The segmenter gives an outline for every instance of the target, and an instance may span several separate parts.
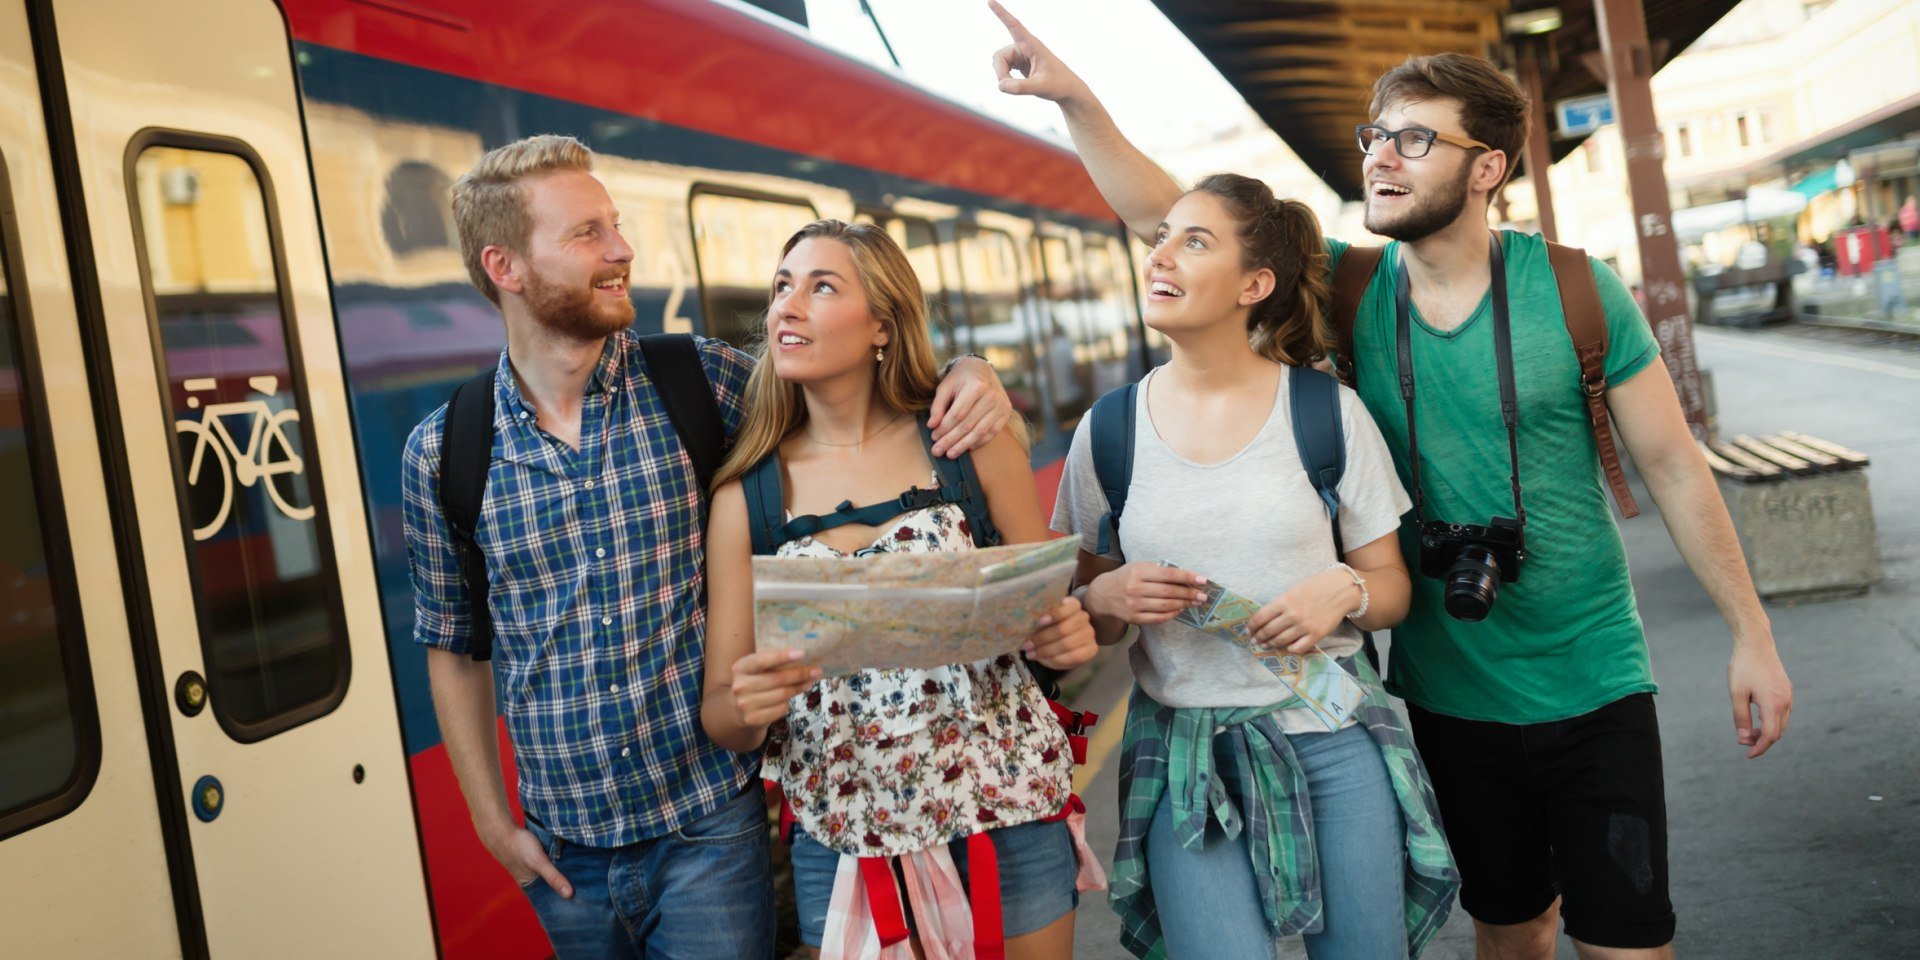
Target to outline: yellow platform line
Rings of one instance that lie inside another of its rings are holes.
[[[1120,694],[1115,703],[1106,711],[1101,713],[1088,745],[1086,763],[1076,768],[1073,781],[1075,792],[1084,795],[1108,758],[1119,745],[1123,737],[1128,699],[1131,688],[1130,683]]]

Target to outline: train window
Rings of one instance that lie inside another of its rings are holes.
[[[955,354],[952,321],[951,299],[941,259],[938,239],[933,225],[925,219],[882,215],[874,220],[883,225],[905,253],[926,293],[928,314],[928,330],[937,360],[943,364]]]
[[[975,348],[993,364],[1017,412],[1031,423],[1036,440],[1041,432],[1039,386],[1025,324],[1029,310],[1024,300],[1015,242],[1007,233],[963,222],[955,225],[955,244],[964,294],[965,316]]]
[[[327,712],[344,696],[349,663],[320,502],[318,476],[289,327],[268,189],[238,144],[166,133],[142,140],[130,177],[136,225],[175,442],[175,475],[211,703],[222,727],[238,741],[258,740]]]
[[[399,164],[387,178],[381,219],[383,233],[391,250],[398,255],[424,250],[457,249],[457,233],[451,207],[451,190],[453,182],[449,176],[430,164],[418,161],[406,161]]]
[[[1085,254],[1091,298],[1088,320],[1093,349],[1093,393],[1096,397],[1137,378],[1131,365],[1133,320],[1135,313],[1125,249],[1117,238],[1089,232],[1086,236]]]
[[[799,229],[819,217],[808,201],[716,190],[697,186],[690,201],[691,216],[707,334],[746,349],[761,336],[771,279],[780,264],[782,246]]]
[[[1035,244],[1042,270],[1041,289],[1049,321],[1045,323],[1044,353],[1056,422],[1063,431],[1071,430],[1092,402],[1093,369],[1088,326],[1091,296],[1071,237],[1051,231],[1036,237]]]
[[[62,514],[41,419],[45,408],[33,399],[37,371],[27,355],[23,305],[12,269],[18,264],[5,168],[0,164],[0,280],[0,497],[8,506],[0,512],[0,646],[0,838],[73,809],[83,797],[99,758],[98,724],[78,618],[71,605],[74,575],[57,520]]]

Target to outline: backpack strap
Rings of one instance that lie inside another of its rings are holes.
[[[703,498],[709,493],[716,473],[723,461],[728,440],[723,419],[699,355],[697,344],[690,334],[656,334],[638,337],[638,341],[650,378],[657,387],[670,420],[692,462]]]
[[[783,489],[779,457],[776,451],[751,467],[740,477],[747,508],[753,555],[772,556],[787,539],[783,534],[786,525]]]
[[[1609,330],[1585,250],[1548,242],[1549,263],[1555,276],[1566,325],[1580,366],[1580,389],[1586,402],[1590,427],[1610,490],[1624,517],[1638,516],[1639,509],[1625,478],[1620,453],[1614,438],[1605,396],[1608,386],[1605,367],[1609,346]]]
[[[1349,246],[1341,256],[1332,276],[1332,310],[1329,318],[1335,338],[1335,371],[1341,381],[1351,386],[1356,383],[1357,369],[1353,359],[1353,334],[1360,303],[1375,274],[1384,254],[1384,246]]]
[[[963,510],[975,547],[990,547],[1002,544],[1002,536],[992,521],[988,501],[969,452],[954,458],[933,455],[932,449],[934,441],[926,412],[918,414],[921,437],[939,480],[942,502],[953,503]]]
[[[1096,550],[1102,556],[1119,550],[1118,524],[1125,504],[1133,470],[1137,383],[1130,383],[1108,392],[1097,400],[1092,409],[1091,447],[1093,463],[1098,480],[1110,508],[1100,521]]]
[[[476,537],[492,457],[495,405],[495,364],[454,388],[443,420],[440,453],[439,500],[453,539],[458,563],[468,598],[471,625],[470,654],[475,662],[491,659],[493,635],[485,557],[477,544]]]
[[[1311,484],[1325,506],[1333,527],[1336,549],[1341,549],[1338,516],[1340,502],[1338,486],[1344,473],[1346,452],[1337,381],[1332,376],[1310,367],[1293,367],[1288,370],[1291,420],[1296,447]]]

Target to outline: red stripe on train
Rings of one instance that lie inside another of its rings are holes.
[[[448,13],[394,0],[283,0],[295,39],[493,84],[934,183],[1107,220],[1117,219],[1097,193],[1074,154],[1058,145],[1015,131],[750,16],[706,0],[661,0],[616,4],[583,2],[561,8],[509,0],[463,0]]]
[[[442,956],[448,960],[537,960],[554,954],[526,898],[478,839],[444,744],[439,744],[410,757],[416,808],[419,817]],[[504,719],[500,720],[498,734],[509,805],[517,822],[520,818],[516,769]]]

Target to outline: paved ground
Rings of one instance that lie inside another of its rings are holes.
[[[1734,742],[1724,681],[1728,638],[1717,613],[1672,548],[1650,499],[1640,491],[1643,515],[1623,525],[1661,694],[1659,700],[1668,782],[1673,898],[1681,920],[1675,949],[1686,960],[1913,960],[1920,957],[1920,587],[1920,343],[1789,327],[1756,333],[1705,329],[1698,335],[1701,360],[1714,371],[1722,435],[1796,429],[1867,452],[1886,581],[1865,598],[1769,608],[1784,659],[1796,685],[1796,707],[1787,740],[1766,757],[1749,763]],[[1116,721],[1097,731],[1091,764],[1089,835],[1095,850],[1110,856],[1115,826]],[[1121,957],[1114,915],[1097,893],[1078,912],[1077,958]],[[1113,711],[1130,683],[1123,658],[1112,658],[1076,694],[1079,707]],[[1472,958],[1472,924],[1458,911],[1426,955],[1431,960]],[[1297,941],[1281,946],[1282,957],[1304,957]],[[1574,956],[1563,938],[1560,957]]]

